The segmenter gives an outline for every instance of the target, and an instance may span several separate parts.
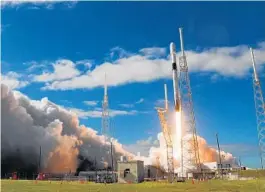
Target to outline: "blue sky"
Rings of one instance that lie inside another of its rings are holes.
[[[172,82],[170,78],[170,63],[168,59],[169,43],[174,40],[179,52],[179,39],[178,28],[183,26],[185,46],[190,72],[191,82],[198,133],[208,141],[209,145],[215,146],[215,133],[218,132],[223,149],[237,156],[241,156],[242,162],[249,166],[257,167],[259,163],[257,152],[253,151],[257,144],[256,120],[253,96],[251,73],[252,73],[250,55],[247,46],[252,46],[255,50],[260,77],[260,81],[265,84],[264,72],[265,54],[265,28],[264,24],[265,12],[265,2],[259,2],[107,2],[79,2],[77,3],[37,3],[6,5],[1,9],[1,48],[2,74],[11,87],[18,90],[27,95],[32,99],[40,99],[46,96],[53,102],[64,106],[77,112],[80,117],[80,122],[99,131],[101,127],[101,119],[97,117],[103,95],[104,72],[106,72],[108,81],[110,85],[109,91],[110,107],[116,116],[112,118],[112,135],[122,143],[128,145],[132,145],[140,140],[147,140],[151,135],[155,140],[160,127],[157,115],[154,108],[158,101],[163,98],[163,84],[168,83],[169,98],[172,102]]]

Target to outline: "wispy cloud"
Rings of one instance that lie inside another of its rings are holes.
[[[137,104],[143,103],[144,101],[144,99],[143,98],[139,99],[136,103]]]
[[[108,78],[108,86],[116,86],[131,83],[148,82],[171,77],[171,71],[168,57],[162,58],[151,59],[146,55],[139,54],[139,53],[124,57],[119,58],[113,62],[106,62],[98,65],[92,70],[80,75],[80,71],[76,71],[71,75],[70,79],[57,79],[55,78],[45,85],[44,89],[55,90],[64,90],[86,88],[90,89],[104,85],[104,75],[107,70]],[[249,73],[251,66],[251,61],[248,47],[244,45],[233,47],[220,47],[208,49],[201,52],[187,51],[186,53],[190,72],[205,72],[230,77],[242,77]],[[261,42],[255,50],[255,54],[257,66],[262,66],[265,62],[265,42]],[[72,70],[76,69],[74,64],[71,69]],[[56,70],[50,73],[52,74],[56,74]],[[43,78],[42,80],[47,82],[47,78]]]
[[[137,104],[143,103],[144,101],[144,99],[142,98],[140,99],[134,103],[130,104],[119,104],[119,106],[126,108],[132,108]]]
[[[132,153],[137,154],[139,151],[141,155],[142,156],[148,156],[149,154],[150,148],[153,147],[157,147],[159,146],[159,142],[158,140],[153,138],[154,137],[149,137],[145,140],[139,140],[135,142],[137,143],[126,145],[124,145],[124,148],[128,151]]]
[[[23,65],[28,66],[30,66],[26,69],[28,73],[29,72],[33,72],[38,69],[43,69],[48,68],[46,67],[50,64],[49,63],[48,61],[36,62],[38,61],[31,61],[27,62],[24,62]]]
[[[119,104],[119,106],[126,108],[133,108],[134,106],[134,104]]]
[[[211,79],[211,83],[212,81],[213,83],[217,81],[219,81],[217,80],[221,78],[221,76],[217,74],[213,74],[210,79]]]
[[[77,66],[75,66],[76,64],[69,60],[63,59],[58,60],[52,64],[53,68],[54,71],[52,73],[48,72],[44,72],[40,75],[36,75],[34,78],[34,81],[41,82],[46,82],[60,80],[70,79],[79,75],[81,72],[75,68]]]
[[[36,10],[41,8],[52,9],[54,8],[54,4],[61,4],[65,6],[67,8],[74,8],[77,3],[77,1],[75,0],[69,0],[66,2],[67,1],[57,0],[3,0],[3,1],[1,0],[1,8],[15,8],[17,9],[24,5],[28,5],[27,9],[36,9]]]
[[[158,140],[153,139],[153,137],[150,137],[146,140],[139,140],[135,143],[138,145],[143,146],[149,146],[158,145],[158,143],[159,145]]]
[[[26,86],[30,83],[27,81],[22,79],[22,75],[19,74],[15,72],[11,71],[5,74],[1,74],[1,83],[6,85],[11,89],[18,89]]]
[[[140,53],[142,53],[146,56],[151,58],[155,58],[162,57],[166,56],[166,48],[154,47],[150,48],[144,48],[140,50]]]
[[[110,54],[109,55],[111,59],[118,59],[130,56],[131,54],[122,48],[117,46],[118,47],[115,47],[110,50]]]
[[[99,101],[83,101],[83,103],[89,106],[96,106],[97,105]]]
[[[49,61],[32,61],[24,63],[28,68],[24,75],[27,80],[27,84],[34,82],[46,84],[41,88],[44,90],[64,90],[85,89],[83,88],[91,89],[102,86],[104,85],[105,73],[107,70],[108,82],[108,86],[117,86],[132,83],[144,83],[171,77],[171,70],[168,58],[160,58],[152,59],[140,54],[131,54],[131,55],[118,59],[113,62],[106,62],[100,65],[96,65],[91,71],[91,60],[82,60],[74,62],[68,59],[59,59],[53,62]],[[187,51],[187,58],[189,66],[189,70],[192,72],[206,73],[211,75],[212,82],[215,82],[218,78],[227,77],[242,77],[248,74],[252,66],[248,47],[243,45],[241,46],[217,48],[210,49],[199,52]],[[255,55],[257,68],[261,70],[265,63],[265,42],[263,42],[258,44],[258,46],[255,50]],[[119,105],[128,108],[132,108],[137,102],[136,103],[126,103]],[[84,70],[79,70],[78,65],[82,65],[86,66]],[[41,69],[42,74],[35,74],[39,71],[36,69]],[[141,103],[143,99],[137,101]],[[26,85],[25,81],[22,85]]]
[[[160,107],[164,106],[165,104],[165,99],[159,99],[155,101],[155,106]],[[170,101],[167,102],[170,103]]]
[[[78,117],[82,119],[86,119],[90,117],[91,118],[101,118],[102,116],[102,110],[101,108],[97,108],[93,110],[88,110],[88,111],[81,109],[73,108],[69,108],[67,109],[76,114],[77,114]],[[134,110],[127,111],[123,110],[119,110],[111,109],[109,111],[109,116],[112,117],[119,116],[134,115],[138,113],[138,111]]]

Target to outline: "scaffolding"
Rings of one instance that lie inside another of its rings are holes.
[[[165,91],[165,108],[156,108],[159,118],[163,134],[164,137],[166,142],[167,153],[167,157],[168,175],[168,182],[172,183],[174,180],[174,168],[173,149],[173,145],[172,141],[170,128],[169,126],[167,116],[168,118],[168,108],[167,91],[167,87],[165,83],[164,87]]]
[[[104,150],[103,153],[102,161],[105,165],[105,167],[104,168],[108,171],[110,168],[113,174],[114,169],[113,154],[113,142],[110,136],[110,129],[109,131],[110,126],[109,109],[108,97],[107,90],[107,84],[106,73],[105,75],[104,94],[104,96],[102,104],[102,129],[101,131],[104,138],[104,140],[102,148]],[[104,154],[106,153],[106,158],[104,158]]]
[[[195,118],[193,106],[191,89],[188,71],[188,67],[185,53],[183,43],[182,28],[179,28],[180,37],[181,51],[181,56],[179,57],[180,75],[179,81],[180,85],[181,97],[181,121],[183,133],[182,132],[181,147],[181,171],[182,177],[187,177],[187,173],[193,171],[201,172],[201,167],[198,144],[196,127],[195,122]]]
[[[252,58],[253,70],[253,82],[254,96],[256,113],[257,123],[258,140],[259,144],[259,151],[260,155],[261,167],[263,170],[265,167],[265,106],[263,97],[262,93],[261,84],[258,77],[256,70],[254,54],[252,48],[250,48],[251,58]]]

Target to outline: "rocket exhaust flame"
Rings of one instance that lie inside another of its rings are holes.
[[[175,153],[174,157],[178,160],[180,160],[181,154],[181,139],[182,135],[181,118],[181,112],[179,111],[180,112],[175,112],[175,116],[176,126],[175,124],[176,134],[174,135],[173,146],[174,144],[173,150],[174,148],[174,155]]]

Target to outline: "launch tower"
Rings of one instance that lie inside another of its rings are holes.
[[[166,142],[167,153],[167,157],[168,175],[168,182],[172,183],[174,179],[174,169],[173,150],[173,146],[170,128],[168,122],[168,106],[167,91],[167,87],[165,83],[164,87],[165,91],[165,108],[156,108],[158,113],[159,118],[162,129],[163,134]]]
[[[187,172],[193,171],[201,172],[201,166],[199,154],[199,150],[197,136],[194,111],[193,107],[192,96],[189,77],[188,71],[188,67],[186,57],[184,50],[182,28],[179,28],[180,37],[181,55],[179,58],[180,75],[179,80],[181,94],[181,110],[182,108],[181,115],[182,132],[181,147],[181,171],[182,177],[186,177]],[[195,164],[195,170],[193,169]]]
[[[261,86],[257,73],[256,69],[255,62],[254,54],[252,48],[250,48],[251,58],[252,58],[253,72],[253,82],[254,96],[256,112],[257,122],[257,127],[259,144],[259,148],[261,164],[262,169],[264,169],[265,167],[265,106],[263,97],[262,92]]]
[[[103,153],[106,154],[106,158],[104,160],[104,155],[103,156],[102,160],[105,165],[105,167],[103,168],[108,169],[111,165],[112,172],[113,170],[113,156],[112,151],[113,153],[112,146],[112,141],[110,138],[110,134],[109,130],[110,126],[109,109],[107,89],[106,73],[105,75],[104,92],[104,96],[102,104],[102,135],[104,136],[104,140],[102,148],[104,150]]]

